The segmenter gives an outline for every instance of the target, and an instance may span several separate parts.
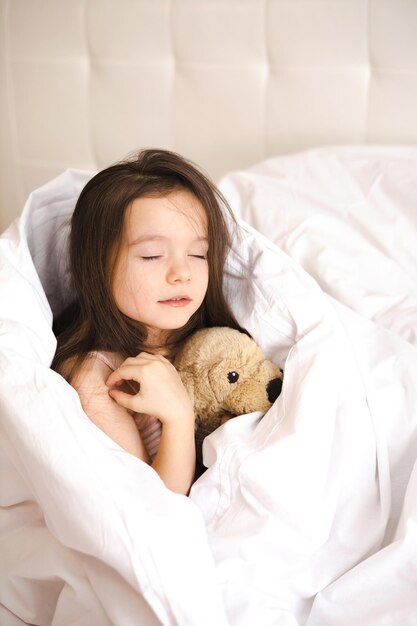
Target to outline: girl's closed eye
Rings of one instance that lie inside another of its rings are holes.
[[[191,257],[203,260],[207,260],[208,248],[207,244],[203,244],[199,243],[199,245],[190,249],[188,255]]]
[[[144,245],[143,249],[139,248],[136,253],[138,258],[146,262],[149,261],[154,261],[164,257],[165,251],[160,248],[151,247],[147,246],[146,248]]]

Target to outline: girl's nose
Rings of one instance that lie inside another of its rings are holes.
[[[167,279],[169,283],[183,282],[187,282],[191,279],[191,274],[189,264],[185,258],[184,260],[177,260],[172,263],[168,271]]]

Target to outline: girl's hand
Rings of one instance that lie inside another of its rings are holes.
[[[194,421],[194,415],[192,403],[176,369],[165,357],[142,352],[138,356],[127,358],[107,379],[106,384],[109,388],[109,395],[121,406],[133,412],[144,413],[154,416],[166,425],[173,424],[177,421],[189,420]],[[139,385],[139,390],[134,394],[133,385],[131,394],[118,389],[123,383],[133,381]]]
[[[108,393],[117,404],[131,412],[148,414],[158,418],[162,424],[162,433],[158,451],[152,465],[169,489],[187,495],[193,479],[195,465],[194,412],[190,398],[175,367],[163,356],[142,352],[138,356],[126,359],[107,379],[106,384],[110,388]],[[125,393],[120,387],[132,382],[132,393]],[[138,385],[139,391],[133,391]]]

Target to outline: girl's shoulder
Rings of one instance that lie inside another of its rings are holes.
[[[90,351],[78,365],[77,363],[77,357],[73,357],[64,362],[60,368],[59,373],[74,386],[78,387],[83,382],[89,379],[101,380],[105,380],[113,370],[114,371],[124,361],[123,357],[119,354],[114,352],[100,351]]]
[[[86,354],[86,361],[89,361],[91,367],[100,367],[100,363],[102,363],[108,367],[109,369],[113,371],[118,368],[123,361],[123,357],[118,353],[106,351],[92,351]]]

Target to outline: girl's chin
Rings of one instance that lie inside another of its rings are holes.
[[[158,340],[160,346],[165,341],[163,340],[169,338],[169,333],[182,329],[190,320],[196,311],[193,311],[191,315],[187,314],[173,316],[169,316],[170,319],[163,318],[150,324],[145,324],[148,331],[148,338]]]
[[[163,328],[147,327],[148,331],[147,342],[152,345],[158,345],[162,346],[166,344],[169,339],[172,332],[179,330],[184,327],[185,323],[181,325],[176,325],[168,326]]]

